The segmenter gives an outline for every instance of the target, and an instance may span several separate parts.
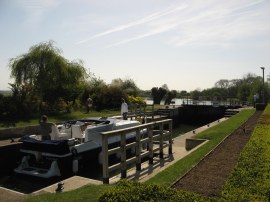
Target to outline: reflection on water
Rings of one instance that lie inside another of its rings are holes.
[[[222,105],[233,105],[240,104],[236,101],[218,101],[200,100],[184,99],[178,98],[174,98],[176,99],[172,99],[172,103],[175,105],[186,105],[184,104],[193,105]],[[146,104],[150,105],[153,104],[153,100],[148,98],[146,100],[145,98]],[[161,100],[160,105],[165,105],[165,100]]]
[[[174,104],[175,105],[180,105],[188,103],[191,104],[193,101],[191,99],[187,99],[175,98],[176,99],[172,99],[172,101]],[[145,100],[147,105],[148,103],[149,105],[153,104],[153,100],[150,98],[146,98]],[[165,105],[165,100],[161,100],[160,105]],[[210,100],[209,103],[205,103],[207,104],[211,104]]]

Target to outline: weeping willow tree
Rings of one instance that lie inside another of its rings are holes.
[[[52,103],[60,99],[64,99],[66,101],[70,100],[74,100],[81,92],[87,76],[86,71],[83,65],[82,61],[69,61],[62,56],[61,57],[62,52],[59,48],[55,47],[53,41],[49,41],[32,46],[29,50],[29,52],[13,58],[9,62],[9,66],[11,69],[11,78],[14,78],[15,82],[14,84],[18,86],[26,85],[31,86],[34,93],[39,96],[41,102],[45,102]]]

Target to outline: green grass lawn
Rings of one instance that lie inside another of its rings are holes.
[[[87,114],[85,110],[80,110],[74,111],[70,113],[60,113],[56,115],[47,115],[49,119],[50,122],[60,122],[69,120],[73,120],[82,118],[93,117],[105,117],[116,116],[120,116],[120,108],[118,109],[109,109],[98,111],[92,110],[88,113]],[[40,118],[38,114],[35,118],[20,120],[9,120],[0,123],[0,128],[15,127],[34,125],[38,124],[39,117]],[[147,106],[146,108],[146,112],[152,112],[152,108],[151,106]],[[154,111],[158,110],[160,107],[160,105],[154,105]]]
[[[120,110],[104,110],[100,111],[91,111],[88,113],[87,113],[83,111],[75,111],[71,113],[64,113],[56,115],[48,115],[49,121],[52,122],[60,122],[69,120],[73,120],[78,119],[90,117],[102,117],[107,116],[105,117],[120,115]],[[39,118],[40,117],[37,117],[35,118],[23,120],[19,120],[12,123],[7,122],[5,123],[1,123],[0,126],[1,127],[3,128],[12,126],[13,127],[26,126],[30,125],[34,125],[38,124]]]
[[[178,161],[169,167],[146,182],[147,183],[152,183],[161,185],[169,187],[170,186],[185,173],[189,170],[196,164],[211,150],[218,144],[227,136],[248,119],[254,112],[253,108],[252,110],[244,110],[239,113],[231,118],[197,135],[197,138],[209,139],[208,143],[202,146],[189,155],[182,159]],[[78,189],[73,191],[61,193],[53,194],[46,194],[32,197],[24,200],[29,202],[40,201],[90,201],[98,201],[99,196],[110,188],[115,185],[90,185]]]

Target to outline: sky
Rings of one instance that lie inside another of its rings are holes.
[[[30,47],[43,42],[54,41],[56,47],[60,48],[64,57],[69,60],[82,60],[86,69],[108,84],[114,79],[132,79],[141,90],[149,90],[153,87],[160,87],[165,83],[170,90],[201,90],[214,87],[215,83],[222,79],[240,79],[249,73],[262,76],[261,66],[265,67],[265,76],[270,73],[270,0],[148,0],[34,0],[0,0],[0,90],[8,90],[13,80],[10,76],[9,59],[17,57],[28,52]]]

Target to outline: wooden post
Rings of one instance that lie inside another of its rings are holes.
[[[152,104],[152,122],[154,119],[154,104]]]
[[[101,134],[102,138],[102,148],[101,155],[102,153],[103,171],[103,184],[109,184],[109,173],[108,166],[109,168],[108,155],[108,139],[107,135],[105,135]]]
[[[172,135],[172,120],[170,120],[169,125],[169,144],[168,151],[169,155],[172,155],[172,142],[173,144]]]
[[[143,116],[146,121],[146,104],[144,104],[144,109]]]
[[[149,141],[148,145],[150,154],[149,155],[149,164],[153,164],[153,125],[149,125],[151,126],[147,128],[149,137]]]
[[[120,145],[121,149],[121,177],[122,179],[127,177],[127,171],[126,156],[126,135],[125,133],[121,133],[121,141]]]
[[[141,136],[140,131],[138,128],[136,131],[136,146],[135,148],[136,152],[135,156],[136,154],[136,160],[137,158],[136,163],[136,169],[137,171],[141,171],[141,154],[140,156],[141,152],[141,144],[140,140],[141,142]]]
[[[159,126],[159,131],[160,135],[159,142],[159,156],[162,160],[164,158],[163,151],[163,123],[160,123]]]

